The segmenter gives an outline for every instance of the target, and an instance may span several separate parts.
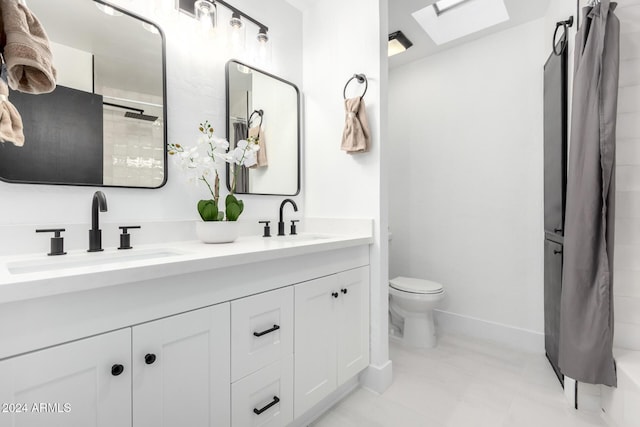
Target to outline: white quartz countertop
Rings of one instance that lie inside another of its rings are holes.
[[[147,245],[141,245],[129,250],[106,249],[102,252],[70,251],[67,255],[53,256],[41,254],[0,257],[0,303],[5,303],[61,294],[88,290],[128,283],[221,268],[237,266],[283,258],[334,250],[373,243],[372,233],[357,232],[350,234],[333,234],[304,233],[297,236],[273,237],[241,236],[235,242],[227,244],[205,244],[198,241],[186,241]]]

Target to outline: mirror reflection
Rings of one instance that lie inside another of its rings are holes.
[[[241,194],[298,195],[300,184],[299,173],[299,92],[296,86],[280,78],[235,61],[229,61],[226,68],[227,80],[227,137],[232,150],[239,141],[252,137],[258,140],[260,147],[258,154],[258,164],[249,168],[241,167],[238,171],[235,192]],[[228,167],[227,172],[228,179],[230,171]]]
[[[23,117],[25,145],[19,148],[7,143],[0,145],[0,179],[12,182],[157,188],[166,183],[165,117],[164,39],[159,29],[149,22],[98,1],[86,0],[28,0],[28,8],[37,16],[49,37],[57,75],[57,88],[50,94],[31,95],[11,90],[9,98]]]

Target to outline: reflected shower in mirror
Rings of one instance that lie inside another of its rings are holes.
[[[166,183],[166,119],[164,39],[160,29],[149,22],[101,1],[85,0],[29,0],[27,6],[38,17],[49,37],[58,79],[56,89],[50,94],[33,95],[12,91],[8,97],[21,114],[24,125],[25,142],[23,147],[0,144],[0,178],[8,182],[158,188]]]
[[[299,93],[298,88],[293,84],[280,78],[248,66],[237,61],[229,61],[226,68],[227,86],[227,138],[233,150],[238,141],[251,137],[257,138],[260,146],[258,154],[258,164],[250,168],[241,167],[237,172],[236,188],[235,192],[240,194],[297,195],[300,187],[300,142]],[[227,167],[227,187],[231,181],[228,175],[234,172]]]

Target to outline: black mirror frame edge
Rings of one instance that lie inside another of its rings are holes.
[[[230,135],[229,98],[229,68],[232,63],[244,66],[268,76],[291,86],[295,89],[296,93],[297,111],[297,188],[295,193],[253,193],[235,192],[235,194],[257,195],[276,196],[296,196],[300,194],[301,180],[301,127],[300,94],[299,88],[294,84],[282,78],[234,59],[230,59],[226,64],[225,69],[225,108],[226,130],[226,138],[229,142]],[[230,172],[229,163],[226,166],[226,186],[228,191],[231,191]]]
[[[164,32],[160,26],[153,22],[127,10],[121,8],[103,0],[89,0],[95,3],[106,5],[123,14],[129,16],[156,27],[161,38],[162,46],[162,68],[163,102],[163,127],[164,147],[163,151],[164,167],[164,178],[160,186],[154,187],[111,185],[98,185],[91,183],[80,183],[50,182],[32,181],[7,180],[0,175],[0,181],[9,183],[26,184],[51,185],[61,185],[87,187],[112,188],[149,189],[159,189],[166,185],[168,178],[168,160],[167,145],[168,141],[167,122],[167,87],[166,64],[166,40]]]

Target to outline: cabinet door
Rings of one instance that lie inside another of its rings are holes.
[[[295,286],[295,326],[294,341],[295,357],[294,382],[295,386],[294,413],[296,419],[330,393],[336,389],[336,318],[334,314],[335,306],[339,297],[335,299],[332,294],[340,292],[336,274],[300,284]]]
[[[337,322],[337,381],[339,386],[357,374],[369,365],[369,321],[370,317],[369,302],[369,267],[363,267],[338,274],[340,289],[339,297],[336,302],[338,307],[336,314]]]
[[[281,360],[258,371],[232,384],[232,427],[285,427],[293,420],[293,356],[289,355]]]
[[[133,397],[134,401],[133,422],[135,427],[181,426],[197,427],[230,426],[230,315],[229,304],[225,303],[133,327]]]
[[[231,316],[232,340],[231,344],[232,356],[232,369],[231,380],[234,382],[254,372],[279,360],[283,357],[293,353],[293,287],[284,288],[248,297],[231,302]]]
[[[563,257],[562,252],[563,246],[555,242],[549,240],[545,240],[544,245],[544,317],[545,339],[545,350],[554,370],[562,382],[562,375],[558,365],[559,349],[560,307],[562,284],[562,265]]]
[[[0,362],[0,404],[19,404],[21,408],[9,407],[11,413],[0,413],[0,427],[66,427],[71,426],[94,427],[131,427],[131,332],[129,328],[39,351]]]

